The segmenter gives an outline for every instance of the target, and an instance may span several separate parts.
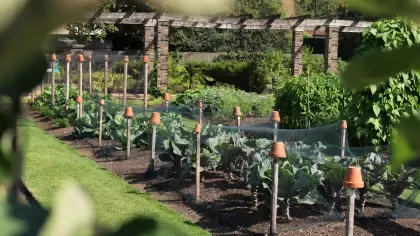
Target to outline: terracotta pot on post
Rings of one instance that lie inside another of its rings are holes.
[[[65,97],[66,105],[66,112],[68,109],[69,91],[70,89],[70,68],[71,56],[70,54],[66,54],[65,58],[66,64],[66,93]]]
[[[346,144],[346,134],[347,126],[347,122],[346,120],[342,120],[340,124],[341,132],[341,157],[342,159],[345,158]]]
[[[278,111],[273,111],[271,115],[270,120],[273,124],[274,128],[273,133],[273,141],[277,141],[277,133],[278,125],[280,121],[280,115]]]
[[[151,157],[149,169],[153,172],[154,171],[155,163],[155,158],[156,140],[156,126],[160,124],[160,113],[156,112],[153,112],[151,116],[150,122],[152,123],[152,155]]]
[[[242,114],[242,113],[239,106],[235,106],[237,107],[234,107],[233,115],[237,118],[237,120],[238,134],[240,131],[240,121]]]
[[[273,142],[271,150],[269,154],[273,159],[273,173],[272,194],[271,219],[270,230],[270,235],[276,235],[277,233],[277,210],[278,188],[278,179],[279,159],[283,159],[287,157],[286,156],[285,146],[283,142]]]
[[[168,112],[169,104],[170,97],[169,93],[165,92],[163,95],[163,99],[165,103],[165,108],[166,112]]]
[[[124,56],[124,62],[123,83],[123,106],[126,107],[127,105],[127,90],[128,68],[128,64],[129,60],[128,56]]]
[[[361,168],[359,167],[350,166],[347,169],[344,180],[343,179],[343,184],[347,189],[346,193],[347,197],[347,208],[346,227],[346,231],[345,235],[348,236],[353,236],[354,222],[354,216],[355,200],[356,194],[355,190],[364,187],[364,183],[363,181]]]
[[[126,158],[127,160],[130,156],[131,152],[131,120],[134,116],[133,110],[132,107],[126,107],[124,116],[127,118],[127,143]]]
[[[146,54],[143,58],[144,68],[144,109],[145,115],[147,115],[148,99],[148,67],[149,59],[147,55]]]
[[[82,107],[81,109],[83,101],[82,96],[77,96],[75,100],[77,104],[77,110],[76,108],[77,112],[76,110],[77,114],[77,119],[81,118],[82,116]]]
[[[100,148],[102,145],[102,135],[103,123],[102,125],[103,121],[103,108],[105,103],[104,99],[101,99],[99,103],[100,106],[99,111],[99,131],[98,144]]]
[[[195,134],[196,132],[196,200],[199,201],[200,199],[200,171],[201,167],[200,160],[200,138],[201,128],[201,124],[196,124],[194,131]]]

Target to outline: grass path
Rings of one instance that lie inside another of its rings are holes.
[[[177,213],[152,199],[146,194],[140,192],[131,186],[119,177],[97,165],[95,162],[83,156],[73,149],[54,137],[46,133],[33,122],[22,118],[19,122],[19,131],[23,140],[23,146],[25,157],[24,181],[33,192],[42,205],[48,208],[52,205],[54,198],[62,185],[67,180],[74,180],[81,184],[91,197],[93,201],[98,221],[103,225],[112,229],[116,229],[123,223],[137,216],[147,216],[156,219],[161,226],[172,226],[180,230],[182,235],[208,235],[208,232],[193,224]]]

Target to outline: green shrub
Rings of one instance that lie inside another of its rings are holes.
[[[174,103],[177,105],[190,109],[191,111],[197,108],[200,101],[202,101],[205,105],[205,111],[212,112],[213,118],[223,120],[229,119],[232,115],[233,108],[236,106],[241,106],[241,112],[246,116],[254,115],[262,117],[268,115],[272,110],[274,103],[274,99],[272,95],[260,95],[253,93],[249,93],[229,87],[210,87],[205,89],[189,91],[181,95],[178,95]]]
[[[138,60],[134,59],[134,60],[130,58],[130,60],[128,63],[128,68],[127,72],[130,77],[137,79],[135,78],[139,78],[139,75],[142,74],[144,66],[144,62],[143,64],[142,60]],[[113,63],[113,71],[117,72],[118,73],[123,74],[124,70],[124,61],[117,61]]]
[[[50,119],[54,118],[54,112],[51,108],[47,106],[40,107],[40,110],[39,110],[42,116],[46,117],[44,118],[48,118]]]
[[[319,74],[309,79],[309,98],[308,95],[308,78],[301,77],[291,78],[287,79],[282,86],[277,89],[275,97],[276,99],[275,109],[279,110],[281,114],[284,127],[291,128],[308,128],[309,126],[317,126],[329,124],[339,121],[342,117],[346,110],[346,102],[348,98],[345,94],[343,89],[340,84],[339,78],[336,74],[331,73],[327,74]],[[310,111],[308,109],[308,99],[309,103]]]
[[[204,87],[207,81],[211,81],[212,79],[204,74],[203,75],[203,70],[194,67],[192,63],[184,65],[180,63],[178,59],[170,57],[168,59],[168,91],[172,93],[181,93],[189,89],[199,89]]]
[[[108,92],[111,92],[122,91],[123,84],[124,78],[124,74],[122,73],[109,73],[108,76],[107,84],[108,88]],[[95,90],[98,90],[103,91],[104,89],[104,73],[102,72],[95,72],[93,73],[92,74],[93,86]],[[136,82],[131,75],[128,75],[127,80],[127,85],[128,89],[134,86]]]
[[[60,118],[56,119],[53,121],[55,125],[56,125],[61,128],[65,128],[70,126],[69,119],[65,118]]]

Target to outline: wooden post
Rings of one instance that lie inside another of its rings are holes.
[[[274,127],[273,134],[273,141],[276,142],[277,140],[277,131],[278,125],[281,120],[280,119],[280,115],[278,111],[273,111],[271,116],[270,121],[273,122]]]
[[[273,180],[272,187],[271,218],[270,231],[270,235],[276,235],[277,233],[277,209],[278,187],[278,180],[279,158],[286,158],[286,154],[285,150],[284,143],[280,142],[274,142],[271,149],[270,153],[269,153],[272,158],[273,156]]]
[[[84,58],[83,54],[79,54],[78,58],[79,62],[79,73],[78,90],[78,95],[81,96],[82,96],[83,82],[83,66]]]
[[[197,124],[194,130],[194,131],[196,134],[196,174],[196,200],[199,201],[200,199],[200,171],[201,167],[200,160],[200,138],[201,128],[201,124]]]
[[[66,112],[68,109],[69,92],[70,90],[70,66],[71,56],[70,54],[66,54],[66,59],[65,57],[66,63],[66,96],[65,94],[66,108],[65,106]]]
[[[354,222],[354,218],[355,200],[356,194],[355,189],[351,188],[347,188],[347,193],[346,191],[347,199],[347,209],[346,228],[346,236],[353,236]]]
[[[240,121],[242,114],[239,106],[237,106],[234,108],[233,115],[236,116],[237,121],[238,133],[240,133]]]
[[[89,82],[89,93],[92,94],[92,56],[88,56],[88,66]]]
[[[80,114],[80,104],[78,103],[75,105],[77,106],[76,109],[76,119],[79,119],[81,117]]]
[[[156,127],[159,123],[160,125],[160,113],[156,112],[153,112],[151,117],[150,121],[152,124],[152,153],[150,163],[149,170],[154,171],[155,163],[155,158],[156,140]]]
[[[132,107],[126,107],[124,116],[127,118],[127,135],[126,158],[127,160],[130,156],[131,150],[131,120],[134,116],[133,110]]]
[[[273,141],[276,142],[277,140],[277,133],[278,123],[277,122],[273,122],[273,127],[274,125],[273,129],[274,127],[273,137]]]
[[[104,95],[107,96],[108,94],[108,89],[107,85],[108,79],[108,63],[109,59],[108,55],[105,55],[105,62],[104,77]]]
[[[127,104],[126,99],[127,101],[127,85],[128,69],[128,63],[129,59],[128,56],[125,56],[124,59],[124,72],[123,89],[123,105],[125,108]]]
[[[199,104],[199,124],[202,124],[203,112],[203,104],[201,101]]]
[[[55,67],[56,55],[54,52],[51,56],[51,66],[52,64],[51,79],[52,82],[51,87],[51,101],[52,105],[55,105]]]
[[[147,96],[148,96],[148,63],[149,60],[147,55],[146,54],[143,58],[144,66],[144,105],[145,115],[147,115],[148,100]]]
[[[100,105],[99,110],[99,129],[98,146],[101,147],[102,145],[102,137],[103,121],[103,113],[104,99],[101,99],[99,105]]]
[[[341,157],[342,159],[345,158],[346,146],[346,134],[347,124],[346,120],[342,120],[341,123],[340,128],[341,126]]]

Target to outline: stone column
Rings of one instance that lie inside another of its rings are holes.
[[[337,71],[338,52],[339,36],[339,28],[337,27],[328,27],[326,28],[325,47],[325,53],[324,57],[325,63],[325,71],[331,70],[332,71]]]
[[[165,21],[163,22],[158,22],[157,27],[158,34],[157,37],[157,58],[158,62],[157,67],[157,86],[163,90],[167,90],[168,84],[168,67],[169,45],[169,22]]]
[[[152,81],[151,73],[152,73],[154,68],[155,54],[155,26],[151,24],[146,24],[144,27],[144,55],[148,55],[149,60],[148,65],[148,71],[149,85],[151,80]]]
[[[302,73],[303,69],[302,63],[303,49],[303,45],[304,33],[303,29],[295,28],[294,30],[293,28],[292,43],[292,75],[296,76],[300,76]]]

